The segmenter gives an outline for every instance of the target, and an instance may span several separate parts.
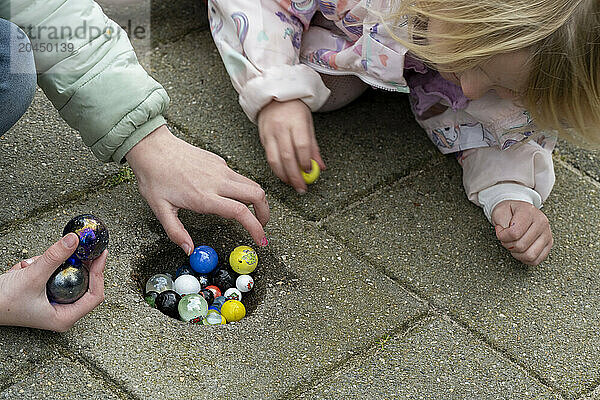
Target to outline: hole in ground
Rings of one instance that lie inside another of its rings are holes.
[[[246,309],[246,319],[264,300],[267,287],[281,281],[290,282],[297,282],[296,276],[290,273],[267,249],[263,249],[253,244],[245,232],[241,233],[226,225],[209,225],[201,229],[187,228],[194,242],[194,246],[206,245],[211,247],[218,253],[218,268],[225,269],[230,272],[234,279],[238,276],[229,265],[229,256],[235,247],[244,245],[252,247],[258,254],[258,267],[250,274],[255,282],[253,289],[249,292],[242,294],[242,302]],[[139,295],[143,298],[147,280],[157,273],[170,273],[175,280],[175,272],[180,266],[185,264],[189,265],[189,257],[175,244],[166,237],[140,250],[142,255],[134,264],[132,270],[132,278],[136,283],[139,290]],[[221,288],[223,292],[228,288]]]

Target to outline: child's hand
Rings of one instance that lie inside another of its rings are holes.
[[[179,209],[187,209],[200,213],[214,214],[239,221],[250,233],[257,245],[266,246],[267,241],[263,227],[269,220],[269,207],[263,190],[258,184],[230,169],[222,158],[214,154],[196,147],[172,135],[165,125],[157,129],[142,140],[127,153],[126,157],[137,178],[140,192],[146,200],[172,241],[177,244],[189,255],[194,249],[193,241],[177,215]],[[253,204],[256,216],[248,209],[247,204]]]
[[[510,251],[514,258],[526,264],[535,266],[542,262],[548,255],[553,244],[553,240],[549,222],[545,214],[531,204],[523,201],[508,200],[500,203],[495,207],[492,213],[492,222],[495,226],[497,238],[499,239],[504,247]]]
[[[46,283],[55,270],[68,258],[73,254],[78,244],[78,235],[70,233],[54,244],[41,256],[23,261],[15,265],[8,271],[0,276],[0,325],[20,326],[64,332],[68,330],[74,323],[101,303],[104,299],[104,288],[103,273],[108,252],[106,250],[96,259],[92,262],[89,272],[89,289],[80,299],[71,304],[50,304],[46,292]]]
[[[266,153],[267,161],[276,175],[283,181],[291,185],[300,193],[306,192],[307,186],[300,172],[300,168],[306,172],[311,172],[311,159],[314,159],[323,171],[326,167],[321,157],[315,136],[311,110],[300,99],[283,102],[273,101],[262,109],[258,116],[258,123],[260,138]]]

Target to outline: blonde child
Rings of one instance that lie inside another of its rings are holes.
[[[548,219],[539,209],[550,193],[555,180],[551,154],[558,133],[584,144],[595,145],[600,141],[600,77],[598,73],[600,41],[600,8],[597,0],[559,0],[544,2],[524,2],[520,0],[278,0],[210,0],[209,8],[211,32],[246,114],[257,125],[267,159],[274,173],[301,193],[307,191],[298,169],[309,170],[311,157],[325,168],[314,134],[311,111],[328,111],[341,107],[357,97],[369,86],[409,93],[414,116],[442,153],[455,153],[463,169],[463,182],[468,198],[481,207],[496,230],[497,237],[516,259],[535,266],[549,255],[553,241]]]

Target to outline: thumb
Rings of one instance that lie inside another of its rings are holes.
[[[46,250],[43,255],[35,260],[27,270],[41,274],[41,278],[47,281],[55,270],[74,253],[79,243],[79,238],[77,234],[71,232],[55,243]]]
[[[503,229],[509,228],[513,215],[510,205],[510,202],[504,201],[495,206],[492,212],[492,217],[491,219],[492,223],[498,231],[498,226]]]
[[[189,234],[179,219],[177,213],[177,209],[169,204],[165,204],[161,206],[152,207],[153,211],[163,227],[170,240],[182,248],[188,257],[193,251],[193,242]]]

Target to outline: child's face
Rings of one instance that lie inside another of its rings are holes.
[[[528,48],[516,51],[496,55],[489,60],[476,67],[457,73],[440,72],[441,76],[445,79],[460,86],[465,96],[473,100],[481,97],[490,91],[494,91],[499,97],[513,101],[518,103],[521,94],[525,92],[529,70],[528,61],[530,54]],[[443,33],[445,26],[443,22],[431,19],[428,28],[430,32],[439,33]]]

